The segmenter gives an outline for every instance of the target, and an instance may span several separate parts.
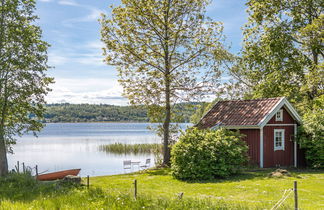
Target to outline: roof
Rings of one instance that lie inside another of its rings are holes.
[[[274,115],[284,104],[287,110],[298,123],[301,121],[299,116],[295,109],[291,105],[284,97],[278,97],[276,98],[255,99],[251,100],[238,100],[220,101],[215,104],[202,118],[196,126],[200,128],[210,128],[218,125],[228,127],[257,127],[255,128],[263,127]]]

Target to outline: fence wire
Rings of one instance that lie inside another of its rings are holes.
[[[283,194],[281,198],[271,209],[271,210],[275,210],[279,208],[292,193],[293,191],[293,189],[286,189]]]

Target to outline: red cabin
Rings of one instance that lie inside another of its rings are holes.
[[[288,101],[285,97],[281,97],[279,98],[273,98],[249,100],[241,100],[219,101],[205,114],[197,125],[200,128],[211,128],[224,127],[228,129],[238,129],[240,133],[245,134],[244,140],[247,144],[249,148],[248,153],[251,164],[255,164],[262,168],[264,167],[297,166],[303,165],[304,159],[302,152],[298,147],[294,139],[297,133],[297,126],[301,124],[301,119],[297,112]]]

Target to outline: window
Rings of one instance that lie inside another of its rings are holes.
[[[276,113],[275,117],[275,121],[283,121],[283,110],[281,109]]]
[[[284,129],[274,129],[274,148],[275,152],[277,150],[284,150],[284,137],[285,137],[284,133]]]

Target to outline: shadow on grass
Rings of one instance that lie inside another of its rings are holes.
[[[36,181],[34,177],[27,173],[27,174],[10,173],[4,177],[0,177],[0,203],[2,199],[3,200],[18,201],[28,202],[36,199],[41,196],[42,197],[54,195],[62,195],[67,193],[71,190],[77,187],[76,185],[64,183],[58,181],[46,182],[42,182]],[[82,186],[77,186],[80,187]]]
[[[188,183],[214,183],[235,182],[240,182],[240,181],[257,179],[261,180],[270,178],[267,176],[272,172],[276,170],[278,168],[269,168],[265,169],[255,168],[248,168],[250,169],[245,169],[243,170],[239,173],[226,178],[221,178],[221,177],[209,180],[178,180]],[[324,170],[307,169],[303,169],[287,168],[287,170],[291,173],[291,177],[300,178],[300,174],[319,174],[324,173]],[[157,168],[159,169],[153,169],[143,172],[150,176],[171,176],[171,169],[169,168]]]
[[[246,180],[259,178],[260,179],[267,178],[267,175],[272,171],[274,171],[271,169],[258,169],[254,170],[244,170],[240,173],[234,175],[227,178],[217,178],[209,180],[179,180],[188,183],[215,183],[228,182],[232,182]],[[171,168],[154,168],[156,169],[151,169],[146,171],[140,172],[146,174],[150,176],[172,176],[171,173]]]
[[[157,175],[164,176],[171,175],[171,168],[164,167],[166,168],[155,168],[145,171],[145,173],[151,176],[159,176]]]

